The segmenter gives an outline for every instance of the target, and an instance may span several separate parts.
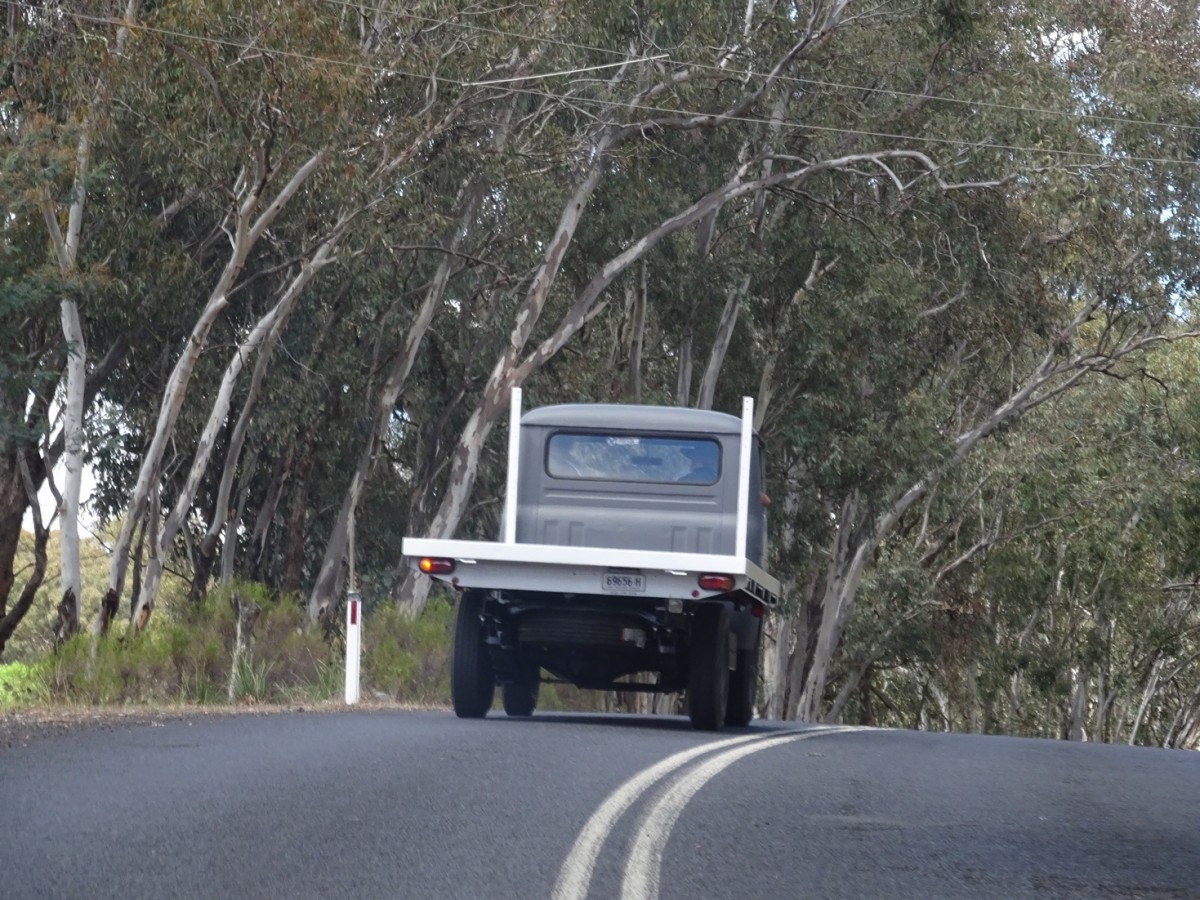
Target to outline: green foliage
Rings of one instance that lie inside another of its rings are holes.
[[[420,704],[447,705],[449,701],[449,652],[453,613],[449,604],[439,600],[428,605],[423,615],[414,620],[404,615],[395,604],[378,604],[365,611],[363,617],[362,688],[365,696],[375,691],[394,700]]]
[[[532,7],[451,2],[372,12],[370,29],[339,4],[184,2],[146,4],[122,54],[114,55],[116,26],[77,0],[50,17],[16,7],[3,42],[0,274],[0,481],[15,483],[13,448],[41,446],[65,355],[57,306],[65,295],[81,307],[92,375],[109,352],[115,359],[86,415],[97,516],[114,523],[125,510],[174,360],[227,264],[231,208],[261,186],[270,195],[319,147],[331,153],[241,265],[169,439],[174,448],[195,447],[233,348],[278,299],[341,214],[354,211],[336,258],[312,280],[265,361],[232,493],[240,515],[206,561],[200,547],[222,509],[217,496],[234,422],[251,396],[250,357],[175,546],[166,563],[181,575],[160,599],[148,634],[103,641],[95,659],[73,644],[51,657],[58,551],[52,538],[47,580],[5,658],[52,667],[49,696],[81,702],[224,698],[234,629],[226,594],[189,608],[182,585],[194,577],[202,594],[226,549],[259,616],[233,686],[247,702],[340,694],[339,652],[307,631],[296,597],[309,589],[356,462],[366,449],[374,460],[358,511],[356,572],[370,601],[364,685],[417,703],[445,701],[446,605],[411,623],[387,604],[403,536],[426,527],[446,492],[447,461],[508,338],[564,208],[603,136],[624,128],[628,138],[607,157],[529,340],[550,338],[582,288],[618,254],[729,179],[857,154],[859,161],[726,203],[711,222],[674,233],[613,282],[589,322],[526,383],[528,404],[631,398],[632,347],[639,346],[642,402],[694,402],[727,295],[739,295],[738,320],[717,386],[715,406],[732,411],[745,393],[766,400],[776,570],[785,576],[826,570],[839,509],[853,509],[847,545],[868,547],[877,518],[917,482],[935,486],[871,555],[829,688],[831,696],[865,670],[906,725],[937,715],[949,725],[1056,734],[1074,670],[1094,673],[1128,710],[1157,658],[1168,674],[1192,649],[1195,613],[1184,590],[1200,552],[1199,376],[1187,350],[1158,357],[1150,380],[1129,360],[1116,383],[1085,379],[963,461],[955,445],[1042,360],[1085,354],[1100,367],[1128,335],[1174,335],[1200,281],[1200,193],[1193,169],[1197,102],[1195,17],[1163,9],[1049,0],[1007,6],[945,0],[854,11],[785,66],[784,78],[736,116],[687,128],[690,116],[727,112],[792,48],[804,23],[791,5],[751,4],[749,21],[720,5],[595,3]],[[494,536],[504,475],[503,424],[483,450],[460,536]],[[43,207],[64,227],[83,134],[93,151],[76,272],[60,275]],[[423,300],[446,260],[445,287],[391,417],[377,414],[378,396],[407,350]],[[1148,708],[1148,729],[1164,731],[1191,687],[1185,669]],[[867,161],[875,151],[925,152],[945,182],[1003,182],[991,187],[944,191],[915,160]],[[103,549],[86,545],[83,608],[90,616],[107,578]],[[179,499],[190,462],[184,455],[162,469],[163,509]],[[1078,335],[1062,337],[1081,304],[1101,300]],[[617,48],[663,59],[611,68]],[[14,493],[0,521],[19,521],[23,494]],[[644,301],[644,329],[634,335],[632,297]],[[547,687],[543,706],[576,699]],[[480,202],[457,230],[467,195]],[[274,181],[253,184],[260,161]]]
[[[234,621],[228,604],[211,598],[203,604],[174,613],[163,611],[151,618],[149,628],[142,634],[118,633],[94,643],[89,635],[79,635],[43,658],[47,699],[56,703],[91,704],[209,703],[225,699],[232,657]],[[264,602],[246,653],[233,676],[236,698],[245,702],[274,702],[287,700],[291,693],[314,681],[320,668],[328,663],[329,650],[318,637],[304,633],[302,616],[294,603]],[[242,590],[266,599],[261,589],[241,585]]]
[[[32,664],[22,662],[0,667],[0,705],[40,703],[124,705],[177,703],[224,704],[231,679],[236,703],[279,703],[339,701],[343,696],[345,663],[342,640],[327,641],[317,629],[307,629],[303,609],[295,598],[275,599],[262,584],[239,583],[235,588],[244,603],[259,607],[242,657],[231,674],[235,623],[227,592],[215,593],[195,607],[184,604],[153,615],[146,633],[114,635],[98,642],[93,655],[91,636],[79,635],[58,649],[40,654]],[[364,616],[362,676],[364,699],[380,696],[409,705],[447,705],[449,701],[449,636],[453,618],[449,604],[437,602],[419,619],[406,618],[393,603],[373,606]],[[546,708],[557,708],[554,691],[546,692]]]
[[[308,629],[302,605],[295,596],[276,597],[262,584],[241,582],[215,593],[197,607],[186,610],[187,617],[216,622],[231,657],[234,638],[235,621],[228,597],[236,591],[243,605],[253,605],[258,609],[246,637],[246,649],[233,678],[235,697],[250,702],[280,702],[305,692],[312,685],[320,682],[324,672],[333,659],[333,650],[317,629]]]
[[[50,700],[45,678],[44,665],[32,666],[18,662],[0,665],[0,712],[23,706],[42,704]]]
[[[1195,556],[1179,550],[1193,545],[1195,522],[1179,511],[1194,501],[1200,469],[1194,420],[1183,413],[1195,402],[1197,379],[1179,377],[1196,366],[1191,348],[1175,345],[1149,357],[1138,371],[1123,371],[1067,395],[1028,417],[1022,428],[985,447],[947,483],[925,512],[928,522],[945,522],[945,539],[936,529],[927,542],[892,541],[863,585],[860,612],[847,637],[851,667],[873,658],[893,707],[881,721],[910,725],[934,714],[937,726],[1056,737],[1064,734],[1074,693],[1081,679],[1090,686],[1083,728],[1095,740],[1128,740],[1137,714],[1149,692],[1136,740],[1174,744],[1186,733],[1190,700],[1200,685],[1200,674],[1193,671],[1200,600],[1194,587]]]
[[[233,676],[234,698],[245,703],[254,703],[267,700],[271,694],[271,664],[265,661],[257,662],[248,655],[239,660]]]
[[[99,641],[93,656],[90,635],[78,635],[60,648],[50,661],[49,683],[52,701],[70,704],[142,704],[192,702],[191,690],[207,693],[207,685],[221,683],[228,672],[228,656],[223,642],[211,630],[198,630],[183,624],[162,621],[143,635],[107,638]]]

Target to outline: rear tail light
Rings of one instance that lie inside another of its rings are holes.
[[[452,573],[455,568],[455,563],[454,559],[432,558],[425,557],[419,560],[418,567],[423,573],[431,575],[447,575]]]
[[[717,574],[703,574],[699,576],[698,582],[700,587],[705,590],[726,592],[730,591],[734,588],[735,584],[733,576]]]

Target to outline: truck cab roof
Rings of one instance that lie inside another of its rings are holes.
[[[739,418],[725,413],[681,407],[623,405],[619,404],[561,404],[534,409],[527,412],[521,418],[522,425],[644,432],[694,432],[712,434],[739,434],[742,424]]]

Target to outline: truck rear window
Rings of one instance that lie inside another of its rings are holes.
[[[663,483],[680,482],[704,485],[714,484],[720,476],[721,450],[718,442],[710,439],[684,437],[560,432],[551,435],[547,444],[546,471],[552,477],[562,479]]]

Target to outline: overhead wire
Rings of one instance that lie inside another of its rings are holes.
[[[1028,113],[1054,117],[1192,131],[1200,131],[1200,125],[1050,108],[944,96],[859,84],[854,84],[794,75],[781,74],[774,77],[781,82],[896,97],[900,99],[919,100],[979,108]],[[620,57],[628,64],[669,59],[678,66],[747,79],[765,73],[676,58],[667,53],[629,60],[625,51],[491,27],[462,20],[431,17],[408,11],[398,11],[351,0],[323,0],[329,4],[357,12],[368,11],[394,15],[431,25],[456,27],[476,32]],[[169,30],[139,23],[136,27],[144,31],[195,40],[203,40],[240,49],[256,49],[269,55],[288,56],[311,62],[323,62],[385,74],[390,73],[416,78],[428,77],[422,74],[403,71],[395,68],[246,44],[226,39]],[[121,25],[121,19],[72,12],[73,17],[100,24]],[[595,66],[525,77],[537,78],[611,68],[613,64],[599,64]],[[489,83],[446,79],[461,86],[475,86]],[[34,7],[22,0],[14,4],[32,11]]]
[[[507,92],[576,104],[685,118],[708,119],[796,130],[954,147],[972,150],[990,150],[1018,154],[1110,162],[1197,166],[1198,160],[1171,157],[1158,157],[1000,143],[992,141],[964,139],[850,128],[774,119],[761,116],[731,115],[560,93],[541,89],[509,86]],[[311,63],[326,64],[383,75],[393,75],[425,81],[430,74],[407,71],[397,67],[315,55],[149,25],[137,22],[136,30],[165,37],[210,43],[242,51],[252,51],[279,58],[290,58]],[[1083,119],[1105,118],[1085,113],[1075,113],[974,101],[805,79],[795,76],[778,76],[779,80],[861,91],[872,91],[904,97]],[[420,21],[478,29],[506,36],[534,41],[538,38],[458,22],[410,15]],[[124,22],[119,18],[74,12],[72,18],[97,24],[121,26]],[[1200,130],[1200,126],[1107,117],[1105,121]],[[756,73],[740,72],[705,64],[679,63],[686,66],[720,72],[728,76],[752,77]],[[441,77],[440,82],[464,88],[483,86],[480,82]],[[558,45],[615,54],[620,52],[553,40]],[[355,6],[350,0],[324,0],[350,9]],[[15,5],[36,11],[29,3],[18,0]],[[589,69],[585,67],[570,74],[586,73]],[[386,13],[380,7],[361,7]],[[610,63],[593,68],[609,68]]]
[[[1089,120],[1106,123],[1159,127],[1200,132],[1200,126],[1177,122],[1157,122],[1153,120],[1102,114],[943,96],[784,74],[775,77],[779,82],[842,90],[849,92],[875,94],[909,100],[923,100],[948,104],[1035,114],[1053,117]],[[626,57],[625,51],[585,44],[529,35],[514,31],[485,26],[462,20],[441,19],[407,11],[401,12],[351,0],[324,0],[327,4],[357,11],[363,10],[400,16],[407,19],[432,25],[451,25],[472,31],[557,46],[568,49]],[[678,58],[668,53],[669,60],[679,66],[731,76],[747,78],[764,73]]]

